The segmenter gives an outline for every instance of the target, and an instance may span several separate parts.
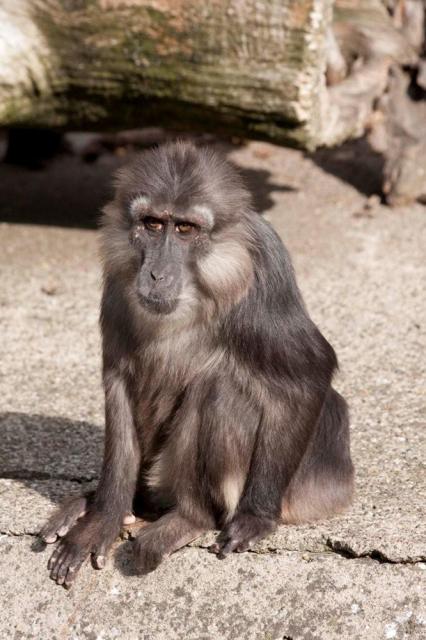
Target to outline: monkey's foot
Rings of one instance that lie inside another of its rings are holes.
[[[151,532],[149,526],[139,534],[134,543],[134,554],[137,573],[144,575],[156,569],[159,565],[169,554],[165,552],[157,537],[152,530]]]
[[[114,540],[118,536],[120,529],[120,522],[112,522],[110,517],[102,513],[92,513],[89,510],[59,542],[48,562],[48,567],[51,579],[66,588],[70,588],[79,570],[87,558],[92,555],[94,567],[99,569],[104,568],[107,554]]]
[[[194,524],[177,512],[169,512],[153,523],[149,524],[141,530],[134,543],[135,562],[138,573],[145,574],[154,570],[164,559],[196,538],[206,529],[202,526],[198,526]]]
[[[236,552],[240,553],[248,550],[256,542],[274,531],[277,523],[273,520],[248,513],[242,513],[235,516],[219,535],[216,542],[209,547],[209,551],[216,554],[219,559],[223,559],[231,553]]]

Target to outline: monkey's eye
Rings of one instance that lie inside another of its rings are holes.
[[[180,234],[184,235],[188,235],[192,233],[194,229],[195,228],[193,224],[185,222],[181,222],[176,224],[176,231]]]
[[[164,227],[164,223],[160,220],[156,218],[150,217],[146,217],[148,218],[144,218],[143,223],[146,229],[158,233],[162,231]]]

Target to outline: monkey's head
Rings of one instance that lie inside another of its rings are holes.
[[[249,252],[250,239],[248,219],[252,213],[250,207],[250,196],[236,170],[219,154],[211,149],[198,149],[190,143],[178,142],[164,145],[142,153],[130,166],[118,171],[115,200],[105,208],[103,220],[103,250],[106,273],[120,274],[120,281],[145,309],[156,315],[170,314],[179,308],[192,307],[208,297],[220,306],[238,300],[249,286],[252,276],[252,263]]]

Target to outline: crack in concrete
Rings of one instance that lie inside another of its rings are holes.
[[[48,472],[26,470],[7,471],[0,473],[0,479],[8,479],[22,481],[45,481],[50,480],[74,482],[74,483],[83,484],[91,482],[97,479],[99,476],[78,477],[80,476],[70,476],[63,474],[52,474]]]
[[[258,555],[269,555],[285,553],[297,553],[303,556],[310,556],[314,557],[321,556],[332,553],[349,560],[367,559],[381,564],[410,565],[421,564],[426,562],[426,556],[410,557],[406,557],[395,559],[390,558],[384,553],[376,548],[362,553],[358,553],[350,547],[347,543],[339,541],[334,541],[329,538],[323,542],[324,547],[319,549],[303,548],[292,548],[280,546],[262,546],[259,548],[254,547],[247,550],[248,553],[252,553]],[[202,542],[200,544],[194,543],[190,545],[194,548],[208,549],[209,545]]]
[[[334,541],[329,538],[326,541],[326,547],[334,553],[346,559],[350,560],[367,558],[382,564],[409,565],[420,564],[426,562],[426,556],[421,556],[412,558],[410,557],[395,559],[390,558],[384,553],[378,549],[372,549],[366,552],[358,553],[346,543],[341,541]]]
[[[417,558],[409,558],[391,559],[378,549],[374,549],[362,553],[358,553],[345,543],[340,541],[333,541],[327,538],[325,551],[316,551],[305,549],[295,549],[279,547],[269,547],[262,549],[248,549],[248,553],[252,553],[258,555],[270,555],[282,553],[297,553],[303,557],[304,555],[319,556],[330,552],[349,560],[367,559],[380,564],[390,564],[398,566],[403,566],[421,564],[426,562],[426,556],[421,556]],[[18,532],[8,529],[0,530],[0,535],[16,538],[24,537],[39,538],[39,532],[29,531]],[[208,546],[186,545],[187,548],[200,549],[208,549]],[[39,543],[43,544],[41,538]],[[131,540],[133,538],[126,538]]]
[[[334,542],[328,539],[323,550],[316,551],[309,549],[275,547],[271,547],[260,549],[248,549],[248,553],[254,553],[258,555],[263,555],[285,553],[299,553],[302,557],[305,555],[314,556],[319,556],[332,553],[349,560],[354,560],[367,559],[382,564],[405,565],[412,565],[426,563],[426,556],[422,556],[413,558],[409,557],[394,559],[390,558],[378,549],[374,549],[361,553],[357,553],[348,545],[339,541]]]
[[[8,529],[4,529],[6,530],[0,530],[0,535],[15,538],[24,537],[28,536],[29,537],[38,537],[38,532],[29,532],[31,531],[18,532]]]

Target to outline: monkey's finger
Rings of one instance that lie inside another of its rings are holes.
[[[64,584],[67,574],[69,567],[70,553],[65,552],[61,557],[58,563],[57,568],[55,572],[56,580],[57,584],[61,585]]]
[[[102,545],[96,552],[92,554],[92,564],[95,569],[101,569],[105,568],[106,564],[107,556],[107,549],[106,545]]]
[[[80,554],[79,556],[75,557],[73,561],[69,564],[65,579],[63,585],[66,589],[70,589],[81,567],[87,558],[87,554]]]
[[[62,564],[64,560],[67,555],[67,551],[66,547],[61,547],[59,553],[55,557],[51,564],[50,571],[50,578],[55,581],[57,580],[58,574]]]
[[[64,517],[61,513],[53,517],[41,530],[39,534],[43,541],[48,544],[54,543],[60,537],[64,537],[77,521],[86,514],[86,509],[84,508],[77,512]]]
[[[70,589],[73,583],[78,572],[79,568],[77,569],[73,567],[69,567],[68,570],[65,580],[63,584],[64,588],[68,590]]]
[[[215,542],[207,548],[210,553],[219,554],[223,547],[230,541],[231,537],[226,531],[221,531],[217,537]]]
[[[61,554],[64,548],[62,544],[60,542],[49,558],[47,566],[48,570],[50,570],[53,568]]]
[[[103,569],[106,564],[108,553],[112,543],[111,541],[107,540],[97,546],[96,550],[91,554],[92,566],[96,569]]]
[[[66,517],[62,525],[58,528],[57,533],[58,537],[64,537],[74,525],[77,521],[79,519],[85,515],[86,514],[86,510],[81,511],[76,518],[76,516],[70,516]]]
[[[53,525],[49,525],[49,523],[48,523],[40,530],[39,535],[43,541],[47,544],[51,544],[57,541],[57,527]]]
[[[92,556],[92,563],[95,569],[102,569],[105,567],[106,563],[106,556],[101,554],[97,554]]]
[[[239,544],[235,550],[238,553],[242,553],[248,551],[252,546],[252,542],[250,539],[249,541],[243,542]]]
[[[55,542],[56,542],[58,537],[56,533],[52,534],[44,535],[41,535],[42,540],[47,544],[51,544]]]

